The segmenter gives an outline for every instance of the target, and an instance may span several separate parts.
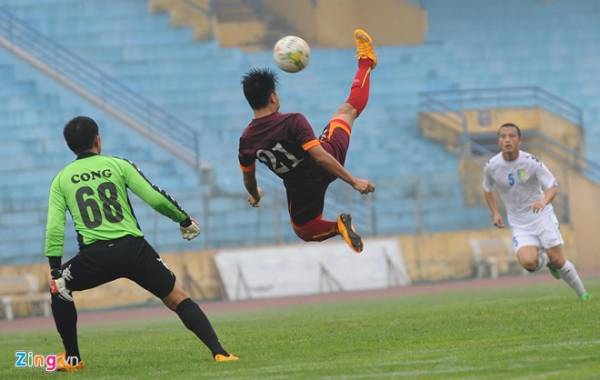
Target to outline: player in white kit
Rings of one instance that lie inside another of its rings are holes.
[[[562,252],[563,239],[560,232],[559,225],[551,204],[557,192],[558,183],[546,166],[533,155],[520,150],[522,140],[519,126],[509,123],[501,126],[498,131],[498,143],[502,151],[490,159],[485,166],[483,185],[485,199],[491,214],[493,225],[499,228],[504,228],[504,221],[498,209],[492,191],[493,186],[497,189],[506,208],[509,225],[512,229],[513,243],[518,260],[522,267],[531,272],[537,272],[547,266],[555,278],[561,278],[574,289],[581,300],[587,301],[589,297],[573,264],[565,258]]]

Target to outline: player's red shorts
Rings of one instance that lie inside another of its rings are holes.
[[[295,225],[300,226],[319,216],[323,213],[325,195],[327,188],[336,178],[321,168],[315,166],[315,175],[308,181],[304,181],[301,183],[295,183],[289,182],[285,183],[286,187],[289,211],[292,221]],[[339,162],[344,165],[350,140],[351,128],[345,121],[338,119],[332,119],[323,131],[319,139],[321,146]]]

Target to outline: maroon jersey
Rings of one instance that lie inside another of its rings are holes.
[[[276,113],[252,120],[240,138],[239,147],[239,160],[242,170],[253,170],[256,159],[263,163],[272,171],[282,179],[286,185],[295,184],[312,183],[316,178],[322,179],[327,173],[315,163],[308,153],[309,150],[320,143],[315,136],[311,126],[303,115],[298,113]]]

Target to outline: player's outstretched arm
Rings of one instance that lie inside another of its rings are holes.
[[[375,191],[375,187],[370,181],[354,177],[350,172],[346,169],[331,155],[320,145],[314,145],[308,152],[318,165],[322,167],[330,173],[347,183],[360,193],[365,194]]]
[[[255,172],[255,168],[253,167],[243,171],[243,180],[245,188],[248,193],[247,199],[249,204],[253,207],[259,207],[259,201],[260,203],[262,193],[260,189],[257,184]]]

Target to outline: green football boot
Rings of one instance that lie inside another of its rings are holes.
[[[550,262],[548,262],[547,266],[550,272],[555,279],[560,279],[561,277],[560,270],[550,264]]]
[[[587,292],[583,292],[585,293],[582,293],[579,297],[581,301],[589,301],[590,297],[589,293]]]

